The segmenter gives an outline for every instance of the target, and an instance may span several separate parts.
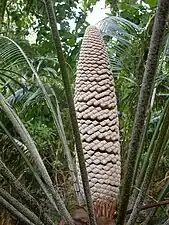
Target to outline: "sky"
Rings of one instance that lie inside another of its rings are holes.
[[[106,17],[106,13],[110,12],[109,8],[105,8],[105,0],[100,0],[99,3],[98,1],[96,5],[95,5],[93,10],[92,13],[89,13],[86,20],[91,24],[89,25],[96,25],[97,22],[98,24],[98,22]]]
[[[92,12],[88,12],[88,15],[86,19],[89,24],[92,25],[96,25],[98,22],[106,17],[106,13],[108,13],[110,11],[109,8],[105,8],[105,0],[100,0],[99,3],[98,1],[94,7]],[[27,38],[31,44],[36,43],[36,39],[37,35],[36,34],[33,30],[33,28],[31,33],[30,31],[30,33],[27,37]],[[75,26],[72,22],[72,27]]]

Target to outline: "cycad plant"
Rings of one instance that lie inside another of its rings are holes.
[[[161,0],[158,7],[149,49],[149,52],[141,86],[137,109],[128,152],[128,157],[124,169],[123,179],[121,186],[120,194],[118,195],[120,183],[121,164],[120,155],[120,143],[117,106],[114,83],[110,70],[109,61],[104,48],[104,43],[99,29],[95,27],[89,27],[86,31],[81,49],[77,70],[74,102],[69,81],[69,73],[62,49],[55,15],[52,2],[51,0],[45,0],[46,8],[52,32],[63,82],[68,104],[72,129],[75,143],[77,159],[77,170],[76,170],[65,132],[56,93],[51,86],[44,85],[38,72],[24,52],[17,43],[6,37],[1,37],[1,54],[4,77],[9,78],[8,74],[9,70],[8,65],[12,67],[21,62],[26,63],[37,82],[43,96],[50,111],[60,139],[62,144],[70,172],[76,196],[77,207],[71,216],[66,207],[61,197],[59,187],[54,185],[50,176],[38,151],[35,143],[19,117],[2,94],[0,94],[0,101],[1,111],[12,125],[20,140],[15,140],[1,120],[0,124],[1,128],[15,147],[20,153],[24,160],[44,194],[47,201],[52,207],[55,214],[60,214],[62,219],[59,223],[60,225],[67,224],[113,225],[117,223],[121,225],[125,224],[125,218],[130,196],[135,184],[137,188],[133,193],[133,198],[130,205],[134,206],[127,224],[135,224],[144,200],[147,200],[146,193],[153,175],[153,171],[157,170],[160,159],[168,147],[169,128],[169,100],[167,100],[164,107],[161,112],[157,127],[149,146],[141,171],[138,169],[145,143],[145,139],[146,128],[149,124],[149,118],[150,100],[154,100],[154,82],[161,50],[169,8],[169,4],[166,0]],[[54,223],[46,211],[42,208],[40,204],[27,190],[5,164],[1,156],[0,165],[0,171],[2,176],[20,196],[18,200],[12,193],[8,193],[4,188],[0,188],[0,200],[2,206],[26,224],[52,225]],[[119,39],[124,46],[130,45],[130,35],[120,35],[121,29],[116,34],[116,41]],[[169,187],[168,181],[158,197],[159,201],[163,199]],[[122,19],[115,19],[119,24],[115,28],[120,28],[121,23],[126,24],[128,23]],[[155,211],[151,211],[148,218],[143,223],[147,224]],[[118,42],[115,51],[123,51]],[[7,59],[15,59],[14,54],[17,60],[6,64]],[[100,26],[104,34],[107,27],[102,28],[103,22]],[[136,27],[132,28],[140,32],[140,28]],[[137,166],[134,165],[137,157]],[[116,203],[117,202],[118,209],[116,212]],[[139,178],[133,181],[133,177]],[[132,23],[129,28],[133,27]]]

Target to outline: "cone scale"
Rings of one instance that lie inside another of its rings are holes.
[[[74,100],[76,112],[82,143],[85,159],[93,201],[96,202],[105,201],[109,200],[113,202],[118,194],[120,184],[121,174],[120,144],[119,139],[119,124],[117,112],[117,105],[113,77],[110,70],[108,57],[105,50],[104,42],[101,37],[100,30],[95,27],[91,26],[86,29],[82,44],[77,68],[77,72],[75,86],[75,95]],[[81,191],[83,194],[83,188],[79,168],[77,165],[78,175]]]

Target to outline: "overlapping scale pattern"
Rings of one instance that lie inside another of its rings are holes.
[[[105,49],[104,42],[101,37],[100,32],[96,27],[89,26],[85,33],[81,49],[77,69],[77,73],[75,87],[75,95],[74,99],[79,128],[85,157],[89,180],[93,200],[102,199],[102,198],[106,199],[115,198],[119,190],[121,173],[120,147],[119,138],[119,127],[117,111],[115,91],[113,77],[109,68],[109,61]],[[82,183],[78,166],[78,172],[81,188],[82,190]]]

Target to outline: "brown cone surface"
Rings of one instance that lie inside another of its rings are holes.
[[[109,61],[105,49],[104,42],[101,37],[100,32],[96,27],[88,27],[85,33],[81,49],[77,68],[77,72],[75,88],[75,96],[74,100],[75,104],[77,118],[80,131],[83,149],[85,157],[90,186],[93,200],[95,201],[99,199],[115,199],[116,196],[119,190],[121,174],[120,146],[119,139],[119,127],[117,111],[115,91],[113,77],[109,68]],[[83,190],[79,168],[78,166],[78,174],[82,193]]]

